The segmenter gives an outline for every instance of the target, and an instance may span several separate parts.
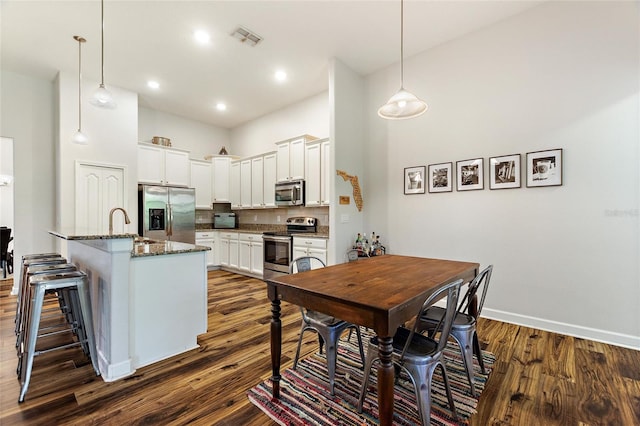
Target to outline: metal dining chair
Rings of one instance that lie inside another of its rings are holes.
[[[431,396],[431,385],[435,368],[440,367],[448,400],[453,416],[457,419],[455,407],[443,359],[443,354],[456,311],[457,302],[462,281],[461,279],[443,286],[427,297],[417,313],[417,317],[441,298],[447,296],[447,303],[440,319],[441,327],[441,333],[437,339],[423,335],[418,332],[418,321],[416,320],[412,328],[399,327],[394,335],[392,344],[393,350],[392,358],[396,370],[402,370],[407,373],[414,387],[418,410],[423,426],[428,426],[430,422]],[[379,359],[378,350],[378,338],[374,337],[369,341],[366,359],[364,378],[361,386],[357,409],[361,414],[368,384],[371,368],[374,362]]]
[[[450,334],[459,345],[470,385],[471,395],[476,396],[474,380],[473,355],[477,357],[482,374],[486,374],[476,329],[476,324],[484,303],[492,273],[493,265],[489,265],[472,280],[464,297],[460,301],[453,323]],[[430,336],[438,329],[438,320],[442,315],[443,308],[435,306],[423,312],[420,316],[418,327],[419,332],[427,331]],[[476,296],[481,288],[479,304]]]
[[[302,322],[300,334],[293,366],[294,371],[297,367],[304,332],[308,330],[313,330],[319,335],[319,341],[320,353],[322,353],[324,343],[326,343],[326,351],[330,393],[334,396],[335,375],[337,356],[337,346],[341,335],[347,329],[354,329],[356,332],[361,358],[363,365],[365,360],[360,330],[358,326],[322,313],[310,310],[300,307],[303,321]],[[290,266],[290,273],[297,273],[307,271],[325,266],[324,262],[319,258],[311,256],[304,256],[293,260]]]

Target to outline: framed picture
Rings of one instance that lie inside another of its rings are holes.
[[[490,189],[500,189],[517,188],[521,187],[521,158],[520,154],[515,154],[506,156],[492,157],[489,160],[489,173]]]
[[[480,190],[484,188],[483,158],[466,160],[456,162],[457,170],[457,191],[476,190]]]
[[[415,166],[415,167],[404,168],[404,194],[425,194],[425,181],[426,166]]]
[[[527,168],[527,187],[557,186],[562,185],[562,149],[553,149],[544,151],[530,152],[526,154]]]
[[[430,193],[445,192],[452,192],[452,162],[448,163],[433,164],[428,166],[428,187]]]

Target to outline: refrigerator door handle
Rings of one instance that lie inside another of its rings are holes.
[[[171,203],[167,204],[168,212],[168,222],[167,237],[171,237],[173,233],[173,213]]]

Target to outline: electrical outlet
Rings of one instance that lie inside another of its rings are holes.
[[[255,223],[256,221],[257,223],[257,217],[258,219],[257,215],[254,215],[253,219]]]
[[[281,216],[279,215],[277,215],[276,220],[278,223],[281,222]]]

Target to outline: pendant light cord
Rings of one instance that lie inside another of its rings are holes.
[[[104,0],[101,0],[101,86],[104,87]]]
[[[404,89],[404,70],[403,59],[404,55],[403,42],[403,36],[404,32],[403,30],[404,24],[403,20],[404,22],[403,16],[404,18],[403,5],[403,0],[401,0],[401,27],[400,25],[401,33],[401,89]]]
[[[82,69],[81,65],[82,61],[81,48],[82,44],[87,40],[80,36],[74,36],[74,39],[78,41],[79,46],[78,63],[78,124],[78,131],[81,131],[82,115],[81,101],[82,97],[82,83],[81,85],[82,77]]]

